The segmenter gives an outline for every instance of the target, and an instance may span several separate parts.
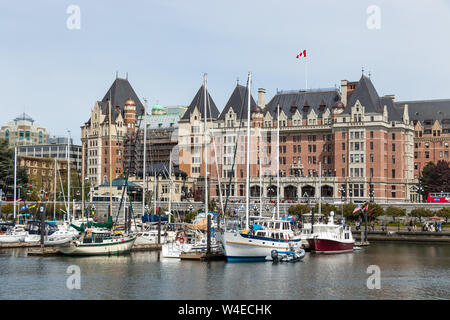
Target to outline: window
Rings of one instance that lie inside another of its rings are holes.
[[[373,150],[374,149],[374,145],[373,142],[370,142],[370,150]]]
[[[392,133],[392,140],[395,140],[395,133]]]
[[[392,151],[395,152],[395,144],[392,144]]]
[[[345,148],[345,143],[342,143],[342,149],[344,152]]]
[[[374,155],[372,154],[370,154],[370,162],[372,162],[373,164],[374,160]]]
[[[372,131],[370,131],[370,138],[374,138],[374,132]],[[373,118],[373,117],[372,116],[372,118]]]
[[[392,178],[395,178],[395,169],[392,169]]]

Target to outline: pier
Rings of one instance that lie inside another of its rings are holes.
[[[450,243],[450,232],[430,232],[420,231],[416,232],[412,231],[367,231],[367,237],[368,241],[372,242],[389,241],[393,241],[397,242],[399,241],[410,242],[433,243]],[[361,240],[361,231],[353,231],[353,237],[357,240]]]
[[[199,252],[199,253],[194,252],[192,253],[181,253],[180,258],[182,260],[188,260],[207,261],[211,261],[224,260],[225,258],[224,254],[222,253],[203,253]]]

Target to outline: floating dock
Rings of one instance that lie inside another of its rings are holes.
[[[42,248],[38,247],[39,248],[31,248],[27,249],[27,255],[30,256],[54,256],[61,255],[63,254],[57,251],[59,250],[55,247],[46,247]]]
[[[144,251],[156,251],[161,250],[162,246],[162,244],[140,244],[136,245],[136,244],[131,248],[131,252]]]
[[[0,249],[19,248],[36,248],[40,246],[40,242],[15,242],[13,243],[0,243]]]
[[[224,260],[225,258],[224,254],[222,253],[209,253],[209,254],[202,252],[198,252],[200,253],[181,253],[180,258],[182,260],[188,260],[207,261]]]
[[[370,242],[383,242],[387,241],[404,242],[431,243],[450,243],[450,233],[446,232],[428,232],[420,231],[416,232],[402,231],[368,231],[367,237]],[[361,232],[359,231],[357,232],[353,231],[353,237],[357,240],[361,240]]]

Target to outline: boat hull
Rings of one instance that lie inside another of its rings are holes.
[[[314,238],[312,239],[308,239],[309,247],[312,252],[319,253],[329,254],[340,253],[353,252],[354,242],[347,242],[339,241],[328,239],[320,239]]]
[[[136,237],[132,237],[132,238],[116,241],[109,243],[90,243],[88,244],[80,243],[77,241],[69,243],[65,245],[58,246],[58,251],[66,255],[81,256],[106,255],[116,255],[129,253],[135,241]]]
[[[242,262],[265,261],[267,256],[270,256],[272,250],[290,251],[294,248],[300,248],[300,239],[293,241],[286,241],[253,236],[232,232],[224,232],[221,236],[224,249],[224,253],[228,262]]]
[[[23,235],[0,235],[0,243],[11,243],[24,242],[25,240],[26,235],[25,234]]]

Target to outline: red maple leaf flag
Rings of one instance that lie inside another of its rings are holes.
[[[296,57],[297,59],[303,56],[304,57],[306,58],[306,49],[304,50],[297,55]]]

